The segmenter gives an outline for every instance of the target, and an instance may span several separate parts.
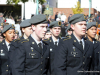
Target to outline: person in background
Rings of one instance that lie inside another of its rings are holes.
[[[73,30],[71,29],[70,24],[69,24],[66,31],[67,33],[66,32],[66,37],[72,34]]]
[[[44,37],[44,39],[49,39],[51,37],[52,33],[51,33],[49,28],[47,28],[47,31]]]
[[[18,39],[19,37],[19,33],[16,29],[15,32],[15,38],[13,39]]]
[[[0,28],[0,41],[1,43],[4,39],[2,35],[2,30]]]
[[[58,17],[58,12],[56,12],[55,17],[55,22]]]

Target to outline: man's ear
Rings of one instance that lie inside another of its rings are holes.
[[[70,26],[72,30],[74,30],[74,26],[76,25],[72,24],[70,25],[72,26]]]
[[[6,33],[3,33],[4,38],[6,35]]]
[[[33,31],[34,31],[36,27],[37,26],[33,25],[31,26]]]

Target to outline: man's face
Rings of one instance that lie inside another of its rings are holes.
[[[25,27],[27,28],[22,28],[23,33],[28,37],[30,36],[31,33],[32,35],[32,28],[30,27]]]
[[[86,21],[80,21],[82,22],[78,22],[74,24],[71,24],[71,28],[73,29],[73,32],[76,36],[81,37],[79,36],[84,36],[86,32],[86,25],[87,27]]]
[[[58,37],[60,35],[61,31],[61,27],[54,27],[50,29],[51,32],[54,37]]]
[[[0,26],[0,29],[3,30],[3,26]]]
[[[47,32],[45,35],[44,39],[47,39],[51,37],[52,33],[51,32]]]
[[[34,33],[37,38],[41,39],[45,36],[47,29],[47,24],[37,24],[39,25],[34,26],[36,25],[32,25],[32,28]]]
[[[98,29],[94,26],[92,27],[91,28],[87,30],[87,35],[91,38],[95,38],[97,30]]]
[[[15,31],[16,30],[12,29],[7,31],[3,34],[5,36],[5,40],[10,43],[10,42],[14,40],[15,35]]]

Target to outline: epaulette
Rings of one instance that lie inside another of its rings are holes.
[[[22,43],[27,42],[30,40],[28,39],[23,39],[18,42]]]
[[[49,44],[45,41],[43,41],[43,43],[48,45]]]
[[[71,36],[67,36],[67,37],[62,40],[64,41],[72,38],[71,37]]]
[[[49,41],[50,39],[49,37],[48,39],[44,39],[43,41]]]
[[[19,41],[20,41],[20,38],[16,39],[15,38],[14,42]]]

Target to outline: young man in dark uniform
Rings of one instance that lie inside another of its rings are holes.
[[[29,39],[25,39],[21,41],[20,42],[19,48],[17,50],[17,55],[13,64],[13,75],[47,75],[47,73],[49,66],[48,67],[49,61],[49,48],[48,44],[42,41],[42,39],[44,36],[47,30],[47,20],[46,15],[45,15],[39,14],[41,15],[36,15],[32,17],[30,21],[33,32],[32,33],[28,38]]]
[[[61,22],[59,21],[55,21],[51,23],[49,27],[52,34],[52,37],[51,35],[50,39],[47,40],[46,38],[46,42],[50,45],[50,68],[51,68],[48,75],[55,75],[54,68],[54,60],[55,54],[58,50],[57,51],[57,47],[61,45],[63,41],[62,42],[62,38],[59,37],[59,36],[61,32]]]
[[[93,53],[93,44],[89,41],[85,41],[84,38],[86,31],[86,26],[87,26],[85,18],[84,20],[84,15],[82,14],[77,14],[73,15],[70,19],[69,22],[71,25],[72,30],[73,28],[73,33],[72,35],[67,37],[67,38],[62,41],[64,41],[63,45],[59,46],[58,50],[55,56],[56,60],[55,58],[55,71],[56,75],[83,75],[81,74],[85,75],[88,74],[84,71],[89,71],[90,69],[92,59]]]

